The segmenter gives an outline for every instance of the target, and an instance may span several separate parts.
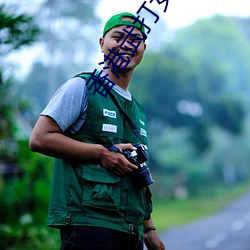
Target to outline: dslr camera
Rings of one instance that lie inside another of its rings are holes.
[[[148,159],[148,154],[147,149],[148,149],[146,145],[139,143],[136,144],[132,145],[138,149],[133,151],[129,150],[124,150],[123,153],[128,160],[133,164],[139,167],[138,168],[138,169],[131,172],[131,176],[136,186],[140,188],[142,188],[150,185],[154,183],[155,182],[153,179],[150,171],[146,164],[146,162]]]

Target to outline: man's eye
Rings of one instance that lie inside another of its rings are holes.
[[[140,40],[141,39],[134,39],[133,42],[138,43]]]

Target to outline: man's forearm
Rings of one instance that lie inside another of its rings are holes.
[[[91,144],[75,140],[58,133],[44,134],[44,138],[38,141],[30,146],[31,150],[37,152],[53,157],[60,158],[76,160],[80,161],[85,159],[86,160],[99,160],[102,150],[106,150],[102,145],[98,144]]]
[[[95,144],[91,144],[78,141],[64,135],[56,123],[50,118],[41,116],[38,121],[31,135],[30,140],[30,150],[41,153],[52,157],[68,159],[77,160],[81,161],[85,159],[90,160],[96,160],[100,159],[101,154],[108,150],[101,145]]]

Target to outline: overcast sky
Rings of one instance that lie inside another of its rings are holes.
[[[161,14],[160,18],[164,20],[169,28],[174,29],[189,25],[196,20],[200,18],[206,17],[210,17],[216,14],[221,14],[229,16],[244,16],[242,17],[250,16],[250,0],[169,0],[168,8],[166,12],[167,13],[163,13],[165,3],[158,5],[157,0],[153,0],[153,3],[148,3],[151,1],[147,0],[146,6],[153,10],[157,10]],[[131,12],[135,14],[142,4],[143,4],[144,0],[100,0],[100,4],[96,7],[96,12],[104,21],[114,14],[121,12],[127,11]],[[44,0],[0,0],[0,3],[4,3],[9,4],[18,2],[19,4],[24,5],[30,10],[31,10],[35,7],[36,3],[40,3]]]
[[[230,16],[250,17],[250,0],[174,0],[169,0],[168,8],[166,12],[163,12],[165,5],[165,3],[158,5],[156,0],[151,3],[147,0],[146,6],[152,10],[158,11],[160,18],[160,22],[165,22],[167,29],[178,29],[190,25],[198,19],[212,16],[216,14],[220,14]],[[104,24],[111,15],[126,11],[136,14],[145,0],[100,0],[100,4],[96,8],[96,13],[102,20]],[[43,53],[38,46],[33,49],[23,50],[19,52],[21,54],[15,54],[10,56],[10,60],[18,62],[20,58],[26,58],[25,63],[22,62],[19,74],[21,72],[26,75],[31,65],[35,59],[40,57]],[[30,11],[32,11],[32,7],[35,7],[35,4],[44,1],[42,0],[19,0],[19,4],[23,5]],[[17,0],[0,0],[0,3],[10,4],[13,2],[17,2]],[[143,16],[143,10],[139,15]],[[154,25],[160,25],[159,22]],[[31,1],[34,5],[30,5]]]
[[[229,16],[250,16],[250,0],[169,0],[168,10],[163,14],[165,3],[158,5],[156,0],[155,0],[150,4],[148,0],[146,6],[152,9],[157,10],[161,13],[160,18],[164,19],[168,27],[169,28],[174,29],[189,25],[196,20],[200,18],[212,16],[216,14],[221,14]],[[126,0],[122,1],[112,0],[101,0],[99,5],[97,9],[97,14],[106,21],[111,15],[121,12],[126,11],[136,13],[139,8],[143,4],[144,0]]]

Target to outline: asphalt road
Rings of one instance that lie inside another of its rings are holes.
[[[250,192],[238,199],[230,205],[218,213],[196,222],[171,229],[160,234],[160,237],[165,244],[167,250],[210,250],[208,249],[217,250],[250,250]]]

